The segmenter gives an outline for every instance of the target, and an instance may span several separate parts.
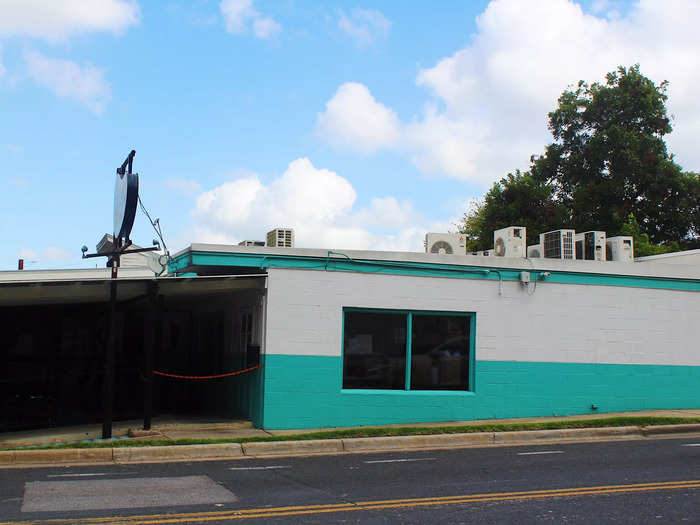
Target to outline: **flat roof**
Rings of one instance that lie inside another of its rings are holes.
[[[636,257],[634,261],[639,262],[654,260],[660,260],[668,258],[677,258],[687,256],[691,256],[700,255],[700,249],[695,249],[693,250],[689,250],[677,252],[673,252],[641,257]]]
[[[696,265],[667,265],[656,263],[571,260],[464,255],[431,254],[419,252],[398,252],[332,249],[285,248],[194,243],[173,255],[172,271],[196,271],[199,262],[193,259],[193,254],[209,254],[213,255],[204,266],[231,266],[240,265],[262,269],[274,266],[273,260],[287,260],[286,267],[294,267],[293,261],[297,260],[301,268],[303,260],[339,263],[393,262],[434,269],[438,271],[442,268],[446,270],[458,267],[489,270],[511,270],[586,274],[692,280],[700,280],[700,268]]]

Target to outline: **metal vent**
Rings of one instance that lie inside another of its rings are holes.
[[[431,245],[430,253],[441,254],[453,254],[452,246],[448,242],[440,240]]]
[[[567,259],[575,259],[575,254],[574,235],[572,230],[555,230],[557,231],[548,232],[543,235],[544,239],[544,258]]]
[[[546,258],[561,258],[561,231],[552,231],[544,234],[544,252]]]

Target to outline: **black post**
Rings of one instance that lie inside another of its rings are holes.
[[[119,260],[118,253],[112,260],[110,288],[110,307],[108,321],[108,339],[106,347],[106,351],[104,367],[105,373],[103,387],[103,414],[102,439],[108,439],[112,437],[113,406],[114,392],[114,377],[116,346],[116,314],[117,292],[117,284]]]
[[[154,355],[160,344],[161,323],[160,314],[160,306],[158,302],[158,283],[154,281],[149,283],[149,313],[147,317],[147,321],[145,347],[145,367],[144,414],[144,419],[143,430],[150,430],[151,426],[153,409],[153,377]]]

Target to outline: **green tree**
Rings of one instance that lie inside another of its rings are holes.
[[[664,245],[656,245],[651,243],[647,234],[642,232],[641,228],[634,215],[630,214],[627,221],[622,226],[619,233],[622,235],[632,236],[634,240],[634,253],[635,257],[641,257],[679,251],[680,247],[678,242],[672,241]]]
[[[533,156],[529,172],[510,174],[493,185],[480,204],[473,207],[464,216],[460,231],[468,236],[470,250],[491,248],[493,230],[510,225],[521,225],[528,227],[528,244],[537,242],[537,233],[562,228],[573,228],[578,231],[603,230],[610,235],[625,234],[636,226],[639,230],[638,252],[645,246],[662,245],[669,246],[675,241],[688,248],[700,245],[700,174],[683,171],[667,151],[664,136],[672,130],[665,106],[667,81],[657,85],[640,73],[639,66],[621,67],[607,75],[605,84],[580,82],[575,89],[565,91],[558,100],[558,107],[547,116],[554,140],[540,157]],[[629,223],[631,213],[634,217],[634,224]],[[647,235],[646,245],[641,235]]]
[[[667,81],[657,85],[639,72],[639,65],[628,68],[621,67],[607,75],[605,84],[579,82],[576,90],[567,90],[560,96],[557,109],[549,114],[549,127],[556,141],[546,148],[545,155],[534,162],[531,171],[536,180],[553,183],[556,199],[570,208],[573,227],[578,231],[603,230],[616,235],[632,213],[652,243],[666,243],[697,236],[697,209],[700,204],[700,180],[695,173],[684,173],[668,152],[663,137],[672,130],[665,106]]]
[[[513,174],[509,174],[494,185],[485,196],[483,202],[475,205],[464,215],[460,232],[466,234],[468,251],[489,249],[493,247],[493,231],[511,225],[523,226],[527,228],[529,245],[538,243],[538,233],[559,228],[569,219],[567,208],[553,198],[553,185],[536,180],[530,173],[517,171]]]

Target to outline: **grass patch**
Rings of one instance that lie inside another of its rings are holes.
[[[323,431],[279,436],[264,436],[233,439],[229,438],[209,439],[126,439],[111,441],[82,442],[19,448],[4,448],[0,450],[29,450],[79,448],[104,448],[187,445],[200,444],[242,443],[257,442],[355,438],[466,433],[564,429],[632,426],[647,427],[645,426],[700,423],[700,418],[628,416],[595,419],[571,420],[531,423],[487,424],[429,427],[363,427],[351,429]]]

